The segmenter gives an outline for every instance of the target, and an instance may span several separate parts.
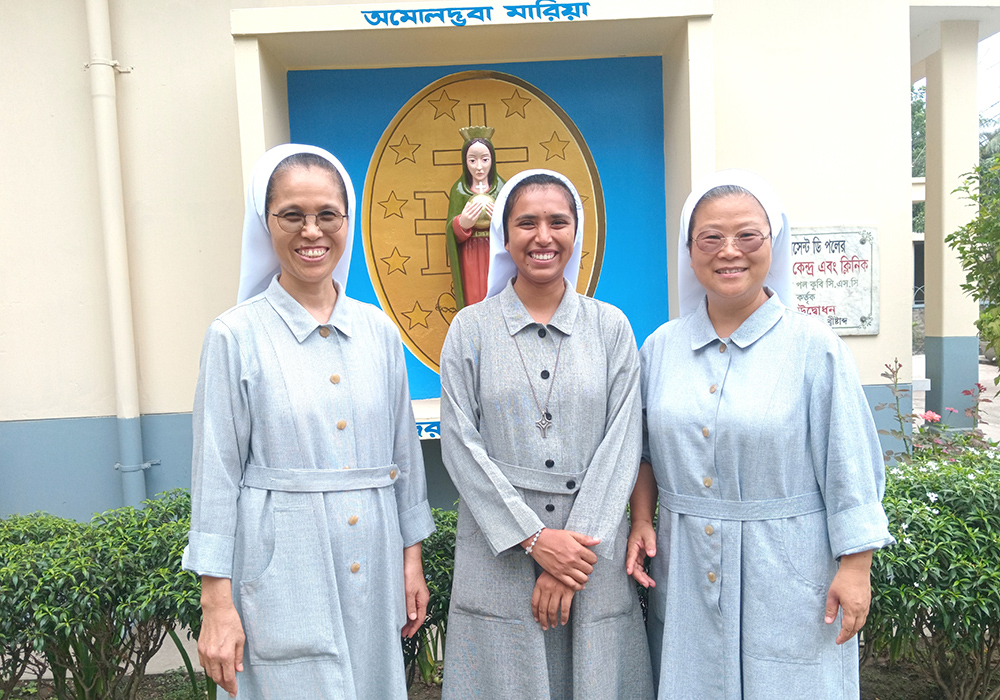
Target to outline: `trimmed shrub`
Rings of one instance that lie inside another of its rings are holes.
[[[24,648],[26,636],[36,660],[41,653],[51,670],[57,697],[69,700],[123,700],[136,698],[147,664],[179,621],[191,619],[201,593],[195,576],[179,569],[180,556],[186,541],[191,501],[186,491],[175,490],[145,502],[142,509],[124,508],[106,512],[87,525],[45,515],[10,518],[0,524],[0,596],[4,596],[5,619],[14,621],[11,626],[0,622],[0,648]],[[4,658],[0,687],[12,685],[20,678],[17,653]]]
[[[906,420],[921,418],[925,421],[906,441],[906,454],[888,469],[886,493],[883,502],[897,545],[875,553],[872,571],[873,593],[871,609],[864,632],[867,655],[888,654],[890,660],[905,658],[928,670],[949,700],[1000,700],[1000,451],[976,433],[952,433],[934,426],[941,417],[926,414],[902,417]]]

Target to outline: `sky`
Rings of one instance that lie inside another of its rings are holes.
[[[981,116],[1000,120],[1000,32],[980,42],[978,54],[978,99],[979,111]]]

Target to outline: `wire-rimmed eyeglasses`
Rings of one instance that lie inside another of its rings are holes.
[[[312,216],[317,227],[322,232],[329,235],[337,233],[343,225],[346,215],[333,211],[325,210],[315,214],[305,214],[295,211],[279,214],[268,211],[267,214],[275,217],[280,228],[286,232],[294,234],[300,232],[306,224],[308,217]]]
[[[765,240],[771,238],[771,234],[766,235],[758,231],[743,231],[733,236],[726,236],[713,232],[706,232],[699,235],[694,241],[700,251],[711,254],[718,252],[731,240],[736,249],[744,253],[751,253],[759,249]]]

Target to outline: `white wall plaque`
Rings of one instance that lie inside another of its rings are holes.
[[[792,258],[793,290],[797,311],[816,316],[826,322],[840,335],[876,335],[879,331],[879,278],[877,231],[871,227],[834,226],[818,228],[792,228]]]

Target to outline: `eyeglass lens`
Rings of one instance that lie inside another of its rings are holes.
[[[713,253],[720,251],[730,239],[736,248],[742,252],[747,253],[753,252],[760,248],[767,236],[759,232],[743,232],[734,236],[723,236],[719,234],[710,233],[704,234],[695,239],[695,243],[702,252]]]
[[[296,233],[302,230],[310,216],[314,217],[316,225],[323,233],[333,234],[340,230],[346,217],[336,212],[324,211],[316,214],[303,214],[296,212],[292,212],[285,214],[273,214],[276,218],[280,227],[288,233]]]

